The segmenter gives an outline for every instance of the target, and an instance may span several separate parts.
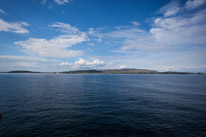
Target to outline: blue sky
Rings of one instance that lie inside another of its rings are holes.
[[[0,3],[0,71],[21,70],[44,71],[63,71],[81,69],[97,69],[132,68],[151,69],[161,71],[179,71],[206,72],[206,0],[169,0],[152,0],[148,1],[142,0],[17,0],[2,0]]]

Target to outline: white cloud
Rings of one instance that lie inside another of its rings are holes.
[[[23,51],[29,54],[35,54],[39,56],[46,57],[71,57],[78,56],[82,54],[82,51],[78,50],[76,51],[66,49],[72,46],[83,42],[88,40],[87,37],[88,36],[84,33],[79,34],[81,35],[61,35],[52,39],[48,40],[47,39],[43,39],[31,38],[25,41],[21,41],[15,42],[16,45],[20,45]]]
[[[31,38],[25,41],[19,41],[15,42],[15,44],[20,46],[21,50],[29,54],[32,54],[37,55],[43,57],[73,57],[82,55],[83,51],[79,50],[75,50],[67,49],[74,45],[79,44],[86,41],[89,41],[87,34],[85,32],[81,32],[75,27],[73,27],[69,24],[59,23],[59,22],[49,26],[51,27],[55,27],[60,28],[60,31],[68,34],[63,35],[60,35],[51,39],[47,39]]]
[[[158,43],[155,43],[153,38],[151,34],[150,33],[145,31],[141,29],[137,29],[136,27],[124,27],[126,28],[121,28],[108,33],[104,33],[102,34],[105,38],[112,39],[111,42],[115,43],[117,45],[121,45],[120,49],[119,50],[115,50],[115,52],[118,52],[130,50],[156,50],[165,49],[165,46],[162,45]]]
[[[186,9],[190,10],[195,9],[205,4],[206,0],[188,0],[183,7],[180,7],[180,3],[177,1],[173,1],[169,3],[161,8],[160,9],[158,12],[163,14],[165,18],[166,17],[174,16],[180,13],[184,13]]]
[[[0,8],[0,13],[5,14],[7,14],[5,11]]]
[[[122,65],[121,64],[120,69],[124,69],[128,68],[127,65]]]
[[[135,26],[118,26],[115,30],[108,32],[98,32],[91,28],[88,32],[93,36],[100,37],[104,43],[106,39],[110,44],[120,48],[117,50],[112,50],[119,53],[130,53],[127,51],[142,50],[153,51],[166,50],[179,47],[180,48],[186,46],[197,46],[201,44],[206,44],[206,10],[202,9],[196,10],[192,12],[185,8],[185,4],[181,7],[177,1],[174,1],[160,8],[159,13],[163,14],[162,16],[155,18],[153,16],[153,23],[149,31],[147,31],[140,29]],[[196,3],[202,3],[197,0]],[[131,22],[134,24],[137,22]]]
[[[63,66],[68,66],[72,65],[72,64],[65,62],[61,62],[60,65]]]
[[[26,22],[15,22],[11,23],[7,22],[2,19],[0,19],[0,31],[10,32],[24,34],[24,33],[28,33],[30,32],[26,29],[22,27],[25,27],[30,25]]]
[[[132,24],[136,26],[140,26],[140,23],[136,21],[132,21]]]
[[[72,0],[53,0],[59,5],[63,5],[71,1]]]
[[[185,5],[186,8],[189,9],[194,9],[199,7],[203,5],[204,3],[205,5],[206,0],[188,0]]]
[[[95,33],[94,28],[89,28],[88,34],[92,35],[93,34]]]
[[[159,12],[164,14],[164,17],[167,17],[172,16],[177,14],[180,9],[178,5],[178,2],[176,1],[174,1],[162,7],[159,11]]]
[[[88,43],[87,45],[92,46],[96,45],[93,43]]]
[[[75,68],[94,68],[92,69],[102,67],[106,65],[105,62],[100,60],[96,59],[92,61],[88,61],[83,59],[79,59],[79,60],[73,63],[62,62],[60,65],[63,66],[69,66]]]
[[[195,44],[206,43],[206,21],[205,23],[206,17],[206,10],[202,10],[192,14],[188,14],[187,16],[183,15],[175,16],[176,17],[156,18],[154,21],[154,27],[150,29],[150,33],[153,35],[156,40],[156,42],[161,43],[167,44],[170,43],[171,45],[178,44]]]
[[[91,36],[95,37],[94,41],[95,40],[99,42],[101,42],[102,39],[101,38],[105,37],[103,36],[104,34],[100,32],[104,30],[104,28],[89,28],[87,33]]]
[[[50,27],[59,28],[60,28],[59,31],[63,33],[79,33],[79,32],[78,28],[74,27],[73,27],[69,24],[62,23],[60,22],[56,22],[55,24],[49,25]]]

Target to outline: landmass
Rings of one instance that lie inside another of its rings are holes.
[[[6,72],[0,72],[3,73],[39,73],[60,74],[191,74],[206,75],[206,73],[199,72],[197,73],[187,72],[183,72],[169,71],[161,72],[153,70],[143,69],[101,69],[99,70],[93,69],[89,70],[75,70],[71,71],[57,72],[38,72],[22,70],[18,70]]]
[[[158,72],[153,70],[141,69],[106,69],[104,70],[81,70],[71,71],[59,72],[62,73],[70,74],[85,73],[98,73],[102,74],[100,73],[105,74],[157,74]]]
[[[41,73],[39,72],[27,71],[17,70],[15,71],[10,71],[6,73]]]

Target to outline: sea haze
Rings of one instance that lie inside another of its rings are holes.
[[[202,137],[206,135],[206,76],[202,75],[182,75],[134,74],[57,74],[0,74],[0,112],[3,116],[0,122],[0,136],[61,136],[140,136],[181,137],[194,137],[192,136]]]

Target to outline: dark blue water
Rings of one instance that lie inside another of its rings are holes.
[[[19,136],[43,136],[47,137],[56,136],[140,136],[183,137],[201,137],[206,136],[206,76],[192,75],[67,75],[25,74],[0,74],[0,112],[4,116],[0,121],[0,137],[6,136],[10,137]]]

